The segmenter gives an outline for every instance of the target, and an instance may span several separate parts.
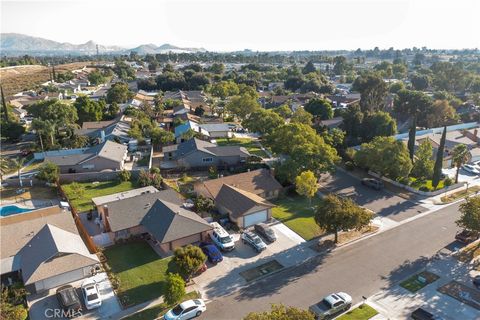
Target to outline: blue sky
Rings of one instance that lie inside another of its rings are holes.
[[[260,51],[277,50],[367,49],[377,46],[381,48],[427,47],[434,48],[480,48],[479,0],[287,0],[211,0],[207,1],[197,0],[156,0],[112,1],[108,0],[58,1],[7,1],[1,0],[1,32],[17,32],[62,42],[81,43],[91,40],[103,44],[130,47],[148,43],[159,45],[165,43],[188,47],[203,47],[210,50],[227,51],[247,48]]]

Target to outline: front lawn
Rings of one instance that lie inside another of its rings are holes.
[[[375,309],[370,306],[366,304],[363,304],[356,308],[337,318],[339,320],[365,320],[369,319],[378,314],[378,313]]]
[[[232,145],[236,145],[244,147],[253,155],[256,155],[263,158],[268,157],[266,153],[261,149],[257,142],[252,139],[248,138],[229,138],[231,139],[223,138],[217,138],[219,139],[215,139],[217,143],[219,146]]]
[[[173,305],[169,305],[162,303],[141,311],[122,319],[125,320],[146,320],[157,319],[166,313],[170,309],[174,306]],[[190,292],[185,295],[181,300],[182,302],[187,300],[201,298],[199,293],[194,291],[195,292]]]
[[[424,271],[420,273],[415,275],[400,283],[400,286],[404,288],[413,293],[414,293],[421,289],[427,285],[439,279],[439,276],[433,273],[426,271]]]
[[[440,180],[439,184],[438,185],[435,189],[432,185],[432,180],[420,180],[413,177],[409,177],[409,185],[415,189],[422,191],[432,191],[441,189],[445,187],[444,184],[444,180]]]
[[[323,234],[324,233],[320,227],[315,223],[314,216],[314,211],[313,207],[317,206],[322,201],[317,197],[313,197],[311,206],[307,198],[299,196],[294,196],[292,197],[288,197],[272,202],[277,206],[272,209],[272,216],[283,223],[306,240],[310,240]]]
[[[63,190],[70,201],[72,206],[76,208],[78,212],[88,211],[88,210],[93,208],[93,205],[91,199],[95,197],[103,196],[126,191],[136,188],[136,184],[130,181],[122,182],[118,180],[113,181],[106,181],[93,183],[91,182],[79,182],[77,183],[83,186],[85,191],[80,197],[76,194],[73,191],[70,187],[71,184],[62,185]]]
[[[107,260],[106,262],[111,269],[111,273],[119,280],[118,297],[124,306],[131,306],[157,298],[163,295],[165,288],[165,280],[168,272],[176,272],[176,268],[171,258],[160,258],[154,250],[145,242],[140,241],[117,245],[107,248],[103,252]]]

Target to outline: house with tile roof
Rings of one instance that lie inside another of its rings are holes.
[[[18,278],[22,279],[26,289],[31,293],[40,292],[91,276],[99,265],[99,261],[96,255],[89,252],[78,232],[77,228],[70,212],[57,206],[53,206],[24,213],[0,218],[0,229],[1,249],[0,253],[2,278]]]

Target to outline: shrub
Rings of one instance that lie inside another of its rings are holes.
[[[185,247],[180,247],[175,250],[173,259],[178,267],[183,276],[188,280],[194,273],[198,271],[201,266],[205,263],[207,258],[200,248],[198,246],[188,245]]]
[[[353,171],[355,168],[355,164],[351,161],[347,161],[346,163],[345,161],[345,166],[346,170],[351,171]]]
[[[130,171],[128,171],[124,169],[125,170],[123,170],[118,173],[118,177],[120,180],[121,181],[126,182],[124,181],[129,181],[131,179],[131,175]]]
[[[407,177],[403,177],[399,179],[398,182],[400,182],[400,183],[408,186],[409,184],[410,186],[410,179]]]
[[[444,182],[444,186],[447,187],[451,186],[453,184],[453,180],[449,177],[448,177],[446,178],[445,178]]]
[[[185,294],[185,282],[181,276],[177,274],[171,273],[167,275],[166,284],[166,289],[164,295],[164,300],[167,305],[172,305],[178,302]]]
[[[431,191],[427,186],[423,186],[418,189],[421,191],[427,192]]]

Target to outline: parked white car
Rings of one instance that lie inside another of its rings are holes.
[[[90,279],[85,281],[84,281],[81,286],[83,298],[84,298],[84,302],[87,309],[90,310],[97,308],[101,306],[102,302],[99,291],[98,292],[98,287],[96,282]]]
[[[202,313],[206,311],[206,305],[202,299],[195,299],[191,300],[188,300],[181,303],[176,306],[165,314],[163,318],[165,320],[185,320],[194,318],[199,317]]]
[[[223,251],[229,251],[234,250],[235,246],[233,238],[221,225],[216,222],[212,222],[210,225],[214,228],[213,229],[209,235],[213,242]]]
[[[472,165],[466,164],[462,166],[462,169],[470,173],[477,174],[477,175],[480,174],[480,170],[476,167]]]

